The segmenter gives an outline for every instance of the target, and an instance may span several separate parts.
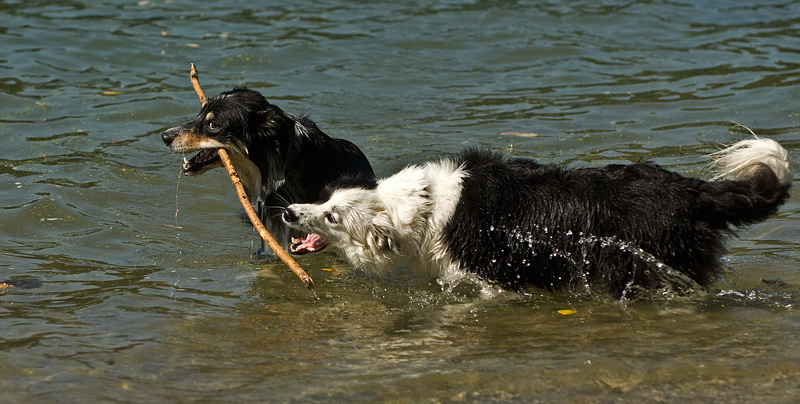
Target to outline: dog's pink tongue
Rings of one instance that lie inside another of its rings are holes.
[[[327,241],[322,236],[312,233],[303,238],[292,238],[291,243],[289,247],[289,251],[294,254],[299,255],[312,252],[317,252],[323,250],[327,245]]]

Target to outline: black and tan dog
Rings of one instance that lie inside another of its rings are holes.
[[[326,184],[344,175],[374,176],[373,171],[367,159],[357,146],[347,140],[331,138],[319,129],[310,119],[290,114],[271,104],[258,92],[244,88],[235,88],[209,99],[195,118],[184,125],[168,129],[161,134],[162,139],[173,153],[198,153],[189,160],[184,158],[183,173],[190,176],[199,175],[222,165],[216,151],[222,147],[227,150],[253,204],[267,228],[285,248],[292,235],[300,235],[286,226],[280,218],[282,209],[292,203],[307,203],[316,201]],[[262,244],[262,251],[268,251],[268,247]]]

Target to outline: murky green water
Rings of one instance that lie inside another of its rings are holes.
[[[179,178],[180,156],[168,153],[157,134],[195,115],[199,107],[188,81],[189,62],[197,63],[207,95],[246,84],[286,110],[310,115],[329,134],[351,139],[365,151],[379,175],[388,175],[407,165],[479,143],[548,162],[593,165],[649,159],[689,175],[705,176],[703,154],[748,134],[730,129],[734,120],[781,142],[800,162],[800,2],[787,0],[730,2],[574,1],[438,1],[257,3],[240,1],[0,1],[0,210],[0,281],[42,281],[41,287],[0,290],[0,402],[166,402],[377,402],[740,403],[793,402],[800,394],[800,270],[800,203],[796,193],[775,218],[746,230],[730,244],[729,271],[707,294],[617,303],[600,297],[508,296],[483,301],[466,286],[450,292],[401,270],[387,279],[355,274],[329,254],[300,260],[317,284],[318,300],[283,266],[250,259],[258,239],[243,222],[231,184],[220,169],[198,178]]]

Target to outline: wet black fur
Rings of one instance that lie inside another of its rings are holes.
[[[247,151],[247,157],[260,169],[262,185],[268,181],[284,179],[281,185],[265,197],[259,209],[262,221],[271,223],[273,229],[286,227],[280,219],[280,210],[291,203],[307,203],[316,201],[321,191],[327,183],[344,175],[360,175],[374,177],[373,171],[368,160],[358,147],[347,140],[332,138],[319,129],[316,124],[306,117],[292,115],[269,103],[259,92],[244,88],[235,88],[209,99],[195,119],[182,126],[163,133],[162,137],[169,146],[168,138],[173,137],[180,131],[192,131],[196,134],[217,140],[223,144],[238,145]],[[210,128],[204,120],[209,111],[214,113],[215,128]],[[289,240],[278,240],[283,243]]]
[[[766,165],[753,177],[745,181],[706,181],[682,176],[651,163],[572,169],[554,165],[541,165],[529,159],[516,158],[485,150],[472,149],[464,152],[456,159],[467,171],[459,201],[453,216],[445,228],[444,236],[453,260],[459,260],[463,268],[518,291],[529,284],[551,290],[580,289],[587,285],[598,286],[613,295],[620,296],[632,280],[646,287],[655,280],[645,276],[653,264],[646,254],[630,252],[638,247],[703,286],[707,286],[718,276],[720,269],[719,257],[725,250],[723,241],[738,227],[761,221],[772,215],[788,196],[789,185],[781,184],[776,176]]]

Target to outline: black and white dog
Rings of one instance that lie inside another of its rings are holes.
[[[222,148],[226,149],[249,195],[265,226],[284,247],[288,246],[293,231],[281,222],[280,213],[289,203],[315,202],[326,184],[344,175],[362,175],[370,179],[374,173],[367,159],[357,146],[347,140],[331,138],[319,129],[310,119],[290,114],[271,104],[258,92],[244,88],[236,88],[207,100],[196,117],[184,125],[168,129],[161,134],[162,139],[173,153],[199,153],[190,159],[184,159],[183,171],[184,175],[200,175],[211,169],[223,166],[216,150]],[[262,244],[263,251],[268,251],[268,247]]]
[[[566,168],[480,149],[468,149],[456,157],[407,167],[393,176],[377,181],[368,177],[346,177],[330,185],[316,204],[291,204],[282,215],[287,225],[313,234],[293,242],[289,250],[298,253],[318,251],[330,244],[359,269],[383,274],[404,261],[417,273],[447,279],[457,279],[465,273],[474,273],[495,284],[521,291],[530,285],[551,290],[602,290],[619,298],[631,284],[647,288],[657,287],[646,275],[653,265],[667,266],[705,287],[719,275],[724,238],[736,229],[768,218],[787,199],[792,177],[787,151],[772,139],[758,138],[739,142],[713,155],[718,175],[710,181],[687,178],[648,162],[595,168]]]

